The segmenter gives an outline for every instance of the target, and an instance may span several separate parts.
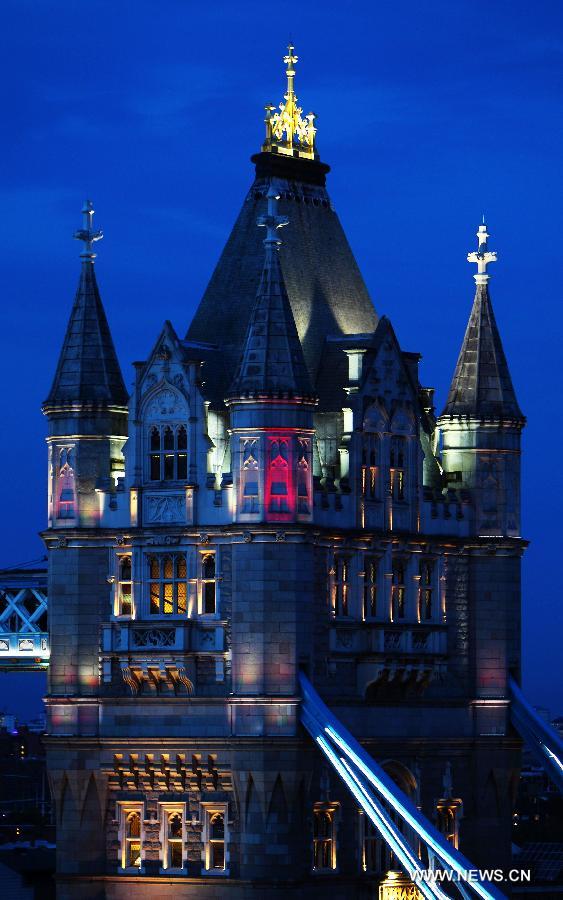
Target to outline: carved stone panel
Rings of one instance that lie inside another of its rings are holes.
[[[144,520],[146,524],[163,524],[178,523],[182,524],[186,522],[186,500],[184,494],[146,494],[144,498]]]

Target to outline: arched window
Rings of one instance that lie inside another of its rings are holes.
[[[178,811],[168,815],[166,840],[167,846],[167,868],[181,869],[183,865],[183,829],[182,816]]]
[[[406,496],[406,473],[407,443],[405,438],[401,436],[393,436],[391,439],[390,452],[390,467],[391,489],[393,500],[398,501],[404,500]]]
[[[335,825],[336,807],[327,807],[323,804],[316,804],[313,813],[313,871],[328,871],[336,869],[336,842]]]
[[[209,825],[209,869],[225,870],[225,826],[224,815],[221,811],[210,814]]]
[[[289,499],[289,440],[284,438],[276,438],[270,442],[269,451],[269,492],[268,513],[290,513]]]
[[[373,826],[367,816],[361,812],[360,819],[361,858],[363,871],[373,873],[386,873],[390,870],[400,868],[399,862],[385,840],[381,836]],[[417,785],[413,775],[405,766],[398,762],[392,760],[383,764],[383,768],[398,786],[412,801],[416,800]],[[411,845],[416,845],[412,829],[407,826],[396,811],[388,803],[384,802],[387,813],[400,831]]]
[[[125,823],[125,854],[124,867],[128,868],[141,867],[141,824],[140,813],[135,811],[128,814]]]
[[[362,447],[362,494],[365,499],[372,500],[378,499],[379,495],[379,476],[380,464],[381,442],[379,434],[364,433]]]
[[[203,614],[216,614],[216,560],[214,552],[207,552],[201,556],[201,596],[202,594],[201,609]]]
[[[257,438],[250,438],[242,440],[241,453],[241,511],[244,513],[259,513],[259,442]]]
[[[152,425],[149,432],[149,480],[154,481],[174,481],[187,479],[187,431],[185,425]]]
[[[76,511],[75,498],[74,451],[73,447],[65,447],[60,449],[59,453],[57,487],[56,516],[60,519],[71,519],[75,517]]]

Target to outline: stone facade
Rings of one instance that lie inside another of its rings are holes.
[[[55,382],[44,408],[50,426],[49,527],[44,536],[49,553],[51,657],[47,703],[49,771],[57,810],[58,896],[63,900],[188,898],[369,897],[392,862],[382,842],[368,832],[355,802],[300,727],[298,673],[303,669],[335,714],[440,828],[440,808],[456,807],[453,839],[476,865],[501,865],[509,859],[511,812],[519,765],[519,743],[508,724],[507,680],[520,666],[520,591],[519,438],[523,423],[508,374],[460,361],[448,405],[437,422],[430,390],[418,383],[418,355],[401,351],[389,320],[377,318],[325,188],[327,167],[314,158],[281,157],[272,150],[256,157],[256,179],[186,340],[167,321],[147,361],[136,364],[136,384],[128,403],[94,276],[93,233],[86,229],[81,279]],[[502,351],[487,290],[479,285],[472,322],[499,359]],[[493,408],[481,408],[479,378],[502,380]],[[256,215],[266,227],[265,249],[254,232]],[[286,216],[288,239],[278,252],[278,230]],[[477,398],[471,408],[458,407],[462,390]]]

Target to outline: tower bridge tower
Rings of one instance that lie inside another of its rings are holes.
[[[291,45],[285,58],[287,90],[278,112],[267,106],[265,143],[254,157],[255,178],[185,338],[166,320],[147,359],[135,364],[135,384],[127,397],[94,274],[92,204],[86,204],[81,277],[54,383],[44,408],[49,424],[49,590],[52,648],[48,698],[48,762],[57,811],[58,895],[61,900],[128,897],[212,898],[365,897],[394,864],[389,850],[301,728],[299,672],[304,672],[335,715],[444,834],[478,864],[500,866],[510,853],[511,792],[520,750],[507,722],[507,676],[519,667],[519,435],[523,425],[488,295],[486,227],[479,230],[477,294],[447,405],[437,422],[429,390],[418,381],[418,354],[402,350],[388,318],[377,316],[327,190],[328,166],[319,160],[314,114],[303,117],[295,92],[297,58]]]

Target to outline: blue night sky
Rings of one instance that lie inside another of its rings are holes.
[[[92,196],[106,240],[97,245],[99,284],[127,383],[132,379],[131,361],[146,357],[166,317],[183,333],[201,296],[253,176],[249,157],[262,143],[264,103],[281,101],[284,85],[283,52],[290,38],[299,56],[295,89],[304,109],[318,114],[318,144],[322,159],[333,167],[328,186],[379,313],[389,314],[403,348],[423,352],[422,382],[437,388],[437,406],[443,404],[470,311],[474,284],[466,253],[476,247],[475,229],[484,211],[499,261],[493,268],[492,298],[520,403],[530,422],[524,434],[523,487],[523,535],[532,541],[524,561],[523,633],[525,689],[532,701],[563,714],[561,565],[561,469],[556,448],[563,447],[560,348],[562,334],[563,6],[559,0],[450,0],[272,4],[249,0],[196,4],[186,0],[80,3],[75,0],[3,0],[1,49],[0,240],[2,422],[2,526],[0,566],[40,557],[46,510],[46,425],[39,410],[51,382],[79,275],[79,246],[72,238],[84,197]],[[44,682],[40,675],[0,676],[6,705],[22,716],[37,710]]]

